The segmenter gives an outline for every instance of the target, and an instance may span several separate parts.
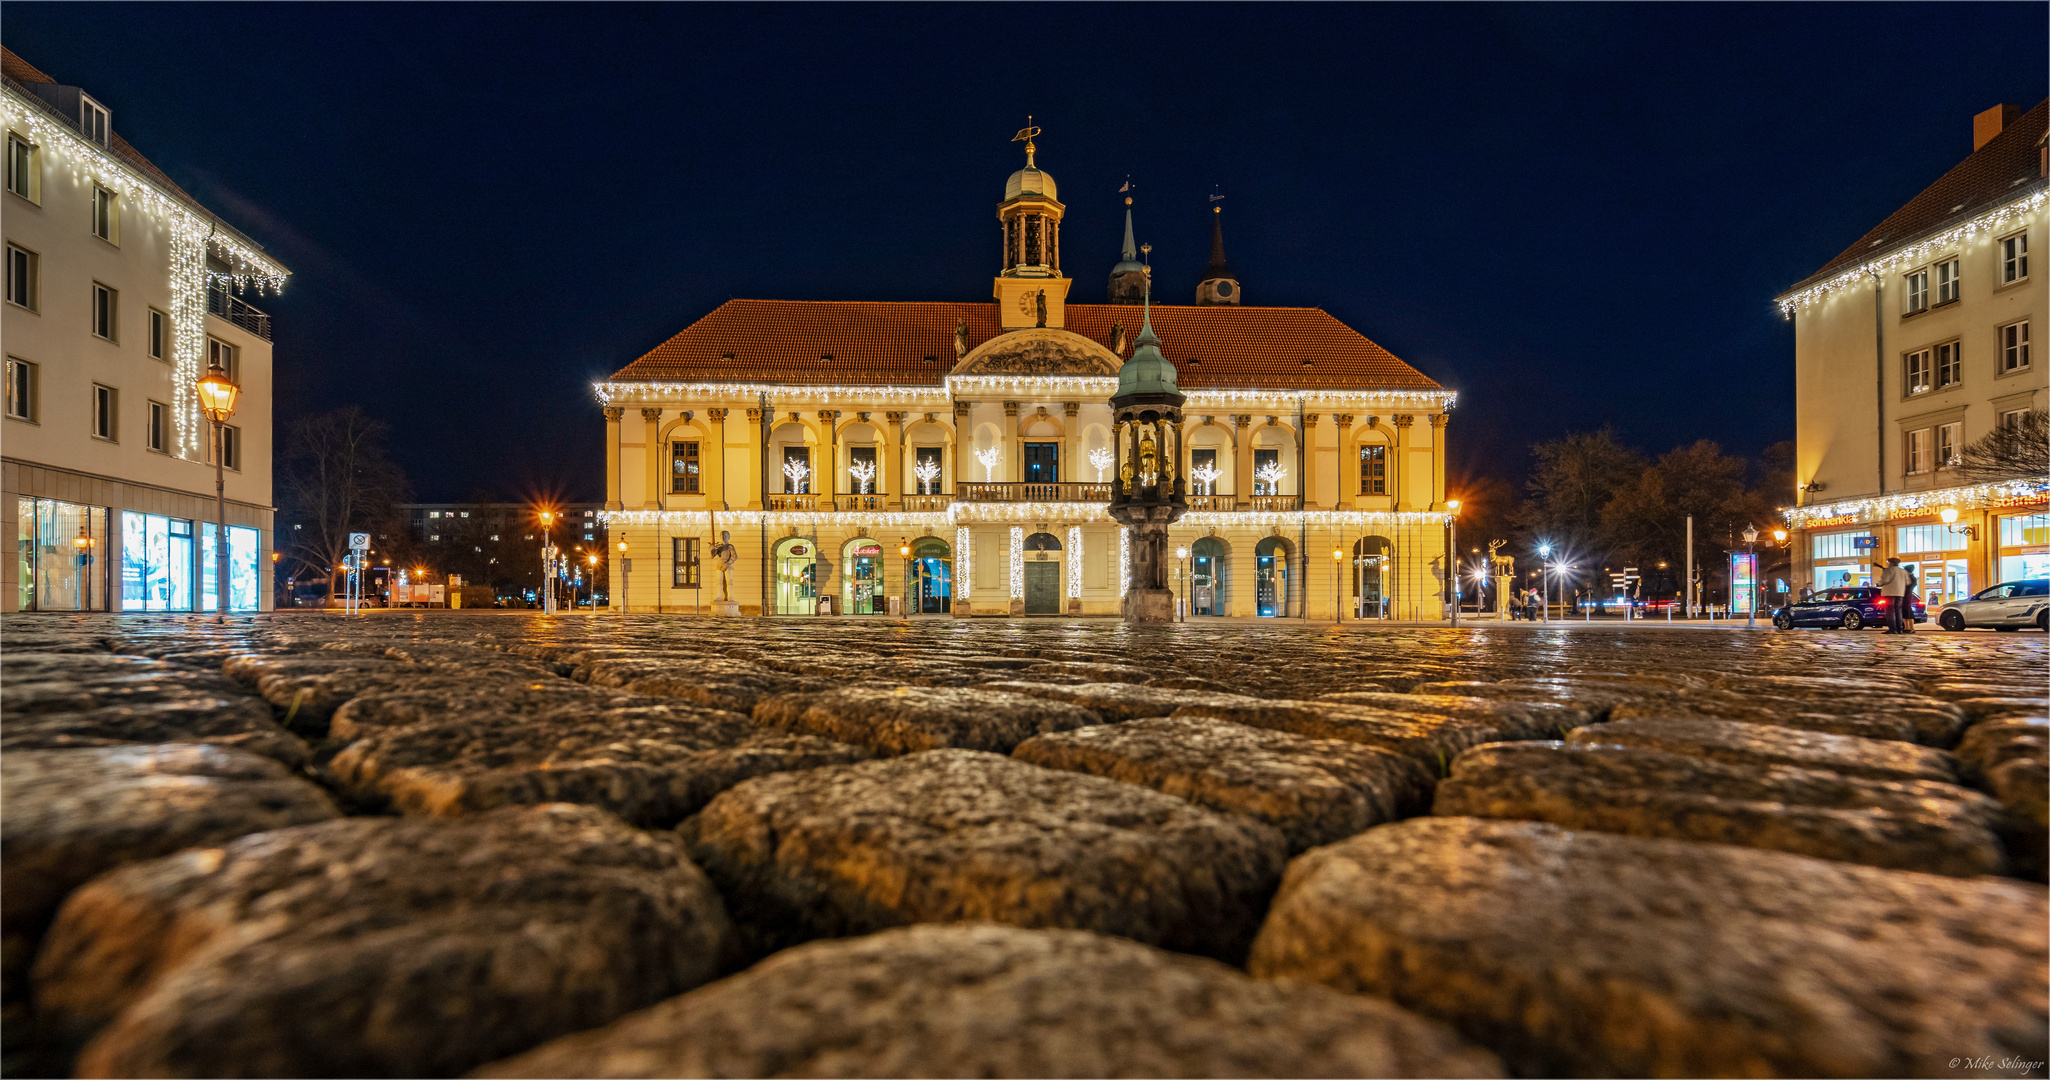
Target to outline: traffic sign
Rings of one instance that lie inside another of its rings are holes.
[[[350,533],[349,538],[349,547],[354,550],[367,550],[370,546],[370,533]]]

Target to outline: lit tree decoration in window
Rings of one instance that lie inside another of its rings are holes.
[[[804,490],[805,482],[810,473],[809,467],[805,463],[795,460],[785,461],[783,472],[786,477],[786,491],[790,493],[800,493]]]
[[[1196,481],[1203,489],[1197,493],[1208,495],[1215,494],[1214,489],[1215,481],[1221,476],[1221,472],[1215,465],[1206,463],[1190,470],[1190,478]]]
[[[994,470],[1000,462],[1002,457],[1001,447],[992,446],[986,449],[976,451],[976,457],[985,469],[985,482],[992,482]]]
[[[914,468],[914,473],[921,485],[921,494],[932,494],[931,489],[936,482],[941,472],[941,468],[938,462],[930,459],[918,461]]]
[[[1281,481],[1286,473],[1286,469],[1278,462],[1268,462],[1255,471],[1256,494],[1278,495]],[[1265,485],[1266,491],[1258,491],[1258,485]]]
[[[876,466],[870,462],[855,462],[849,466],[849,474],[856,481],[858,494],[867,494],[876,472]]]
[[[1088,461],[1097,471],[1097,483],[1103,482],[1105,472],[1115,461],[1115,455],[1107,448],[1099,447],[1089,452]]]

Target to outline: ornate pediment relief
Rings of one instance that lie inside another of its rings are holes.
[[[1117,375],[1121,360],[1098,342],[1069,331],[1051,328],[1033,328],[1010,332],[992,339],[969,353],[950,373],[956,375],[1011,375],[1100,377]]]

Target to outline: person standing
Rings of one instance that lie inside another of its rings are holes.
[[[1916,629],[1914,610],[1918,594],[1918,582],[1915,565],[1906,563],[1902,569],[1905,578],[1903,592],[1899,605],[1902,633],[1914,633]]]
[[[1903,634],[1901,610],[1908,575],[1901,567],[1898,557],[1888,559],[1886,568],[1881,573],[1878,584],[1886,611],[1887,625],[1886,634]]]

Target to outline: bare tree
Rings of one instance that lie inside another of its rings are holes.
[[[1977,482],[2024,478],[2040,478],[2050,475],[2050,411],[2036,409],[2026,413],[2014,425],[2004,425],[1962,448],[1952,469],[1960,479]]]
[[[385,454],[388,425],[365,414],[353,405],[295,420],[289,427],[283,480],[286,516],[293,526],[286,546],[291,556],[304,570],[327,577],[330,597],[334,595],[352,531],[379,533],[403,528],[395,505],[409,499],[409,485],[403,470]]]

